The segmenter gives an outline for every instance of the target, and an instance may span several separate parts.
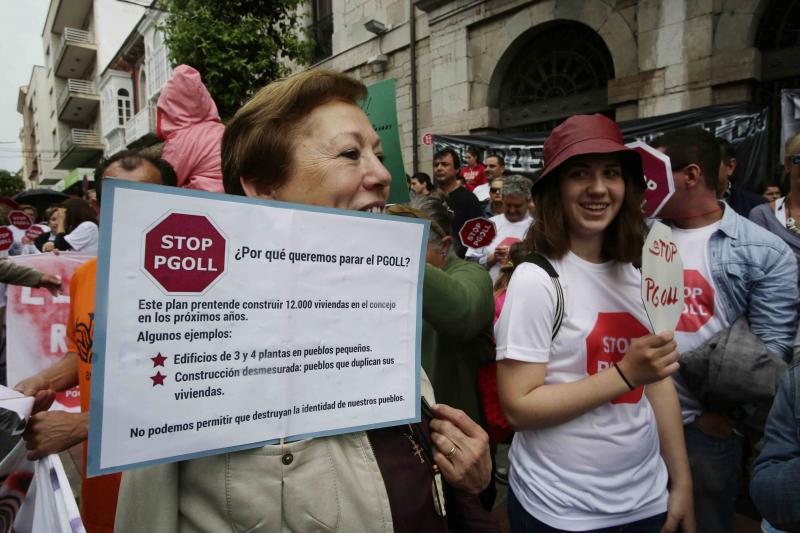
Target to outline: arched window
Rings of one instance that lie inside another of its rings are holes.
[[[532,28],[518,38],[504,53],[493,76],[489,104],[500,109],[501,129],[521,131],[535,131],[548,130],[565,117],[578,113],[604,112],[614,116],[607,102],[607,82],[615,77],[612,57],[602,38],[588,26],[574,22],[557,21]]]
[[[118,123],[121,127],[129,120],[132,118],[132,102],[129,91],[126,89],[122,88],[117,91],[117,101]]]

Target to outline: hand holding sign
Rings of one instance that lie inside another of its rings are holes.
[[[644,245],[642,253],[642,298],[654,332],[667,331],[674,331],[684,307],[683,295],[684,291],[683,265],[675,243],[673,242],[670,228],[660,222],[655,222],[652,226]]]

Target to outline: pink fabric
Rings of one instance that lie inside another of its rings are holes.
[[[215,103],[202,81],[198,71],[186,65],[179,65],[173,72],[173,76],[165,85],[159,97],[157,105],[157,134],[165,142],[162,157],[172,165],[177,175],[179,187],[217,192],[223,192],[220,145],[224,130]]]
[[[496,323],[501,313],[506,297],[506,292],[505,288],[504,290],[495,296],[495,314],[493,323]]]

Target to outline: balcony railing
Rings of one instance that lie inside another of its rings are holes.
[[[109,157],[126,148],[125,130],[121,129],[115,129],[105,137],[107,145],[106,156]]]
[[[148,105],[141,110],[130,120],[125,125],[125,138],[126,142],[129,146],[145,136],[155,132],[155,106]]]
[[[93,97],[98,97],[98,93],[95,84],[91,81],[76,79],[69,79],[60,93],[57,100],[57,106],[60,113],[71,93],[76,96],[83,95]]]
[[[102,149],[102,146],[95,131],[94,130],[73,128],[63,141],[61,144],[61,152],[62,156],[70,150],[75,148],[98,149]]]
[[[72,28],[64,28],[59,41],[55,56],[54,57],[59,58],[64,48],[67,44],[86,45],[91,45],[95,44],[93,36],[89,31]]]

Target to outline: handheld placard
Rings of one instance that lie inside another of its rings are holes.
[[[642,253],[642,297],[649,320],[654,333],[667,330],[674,331],[684,307],[684,291],[683,264],[676,245],[673,240],[671,229],[663,223],[656,221],[651,228],[644,245]]]

